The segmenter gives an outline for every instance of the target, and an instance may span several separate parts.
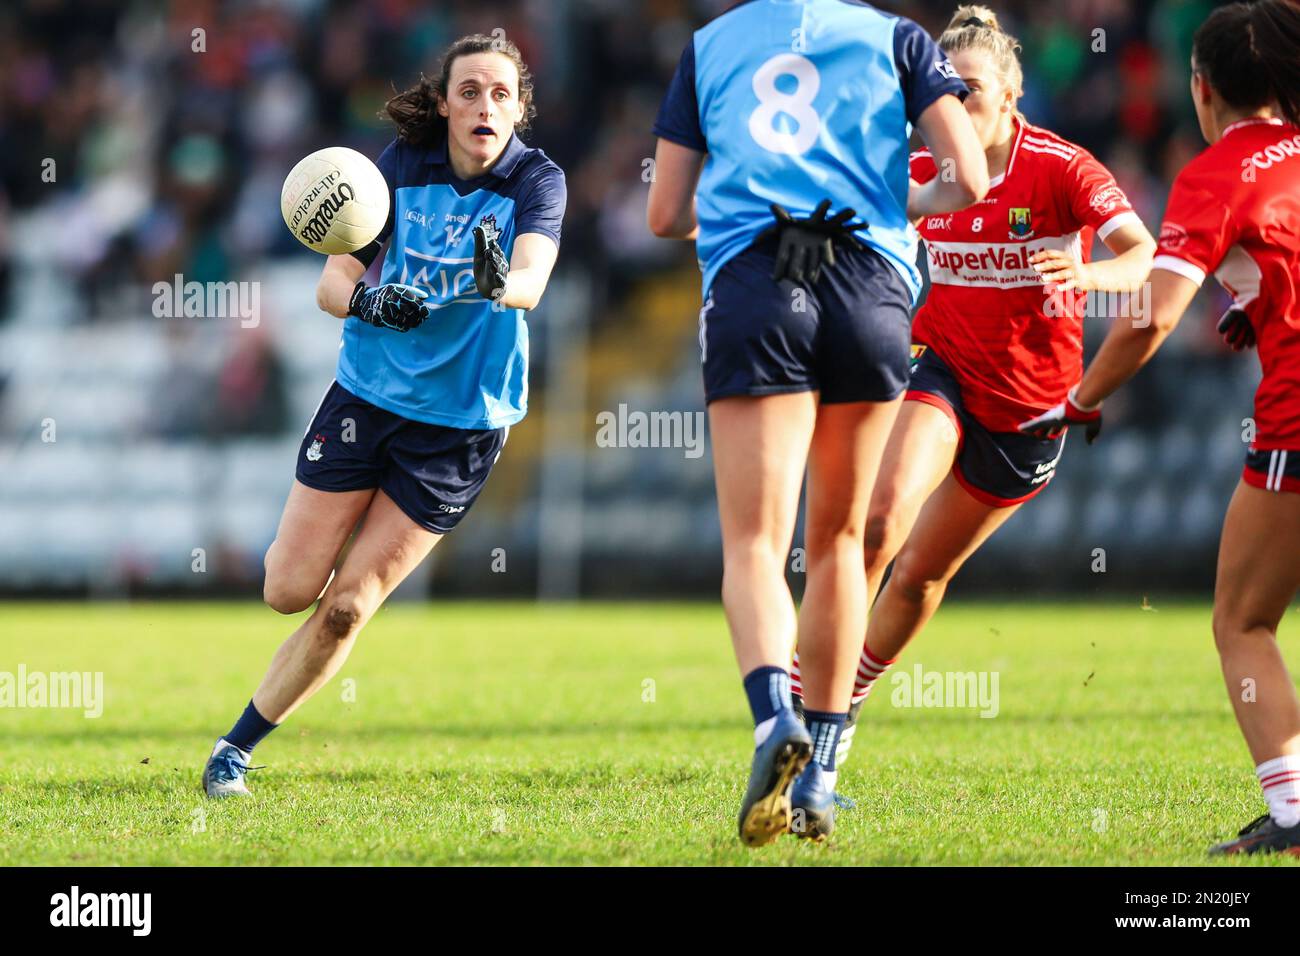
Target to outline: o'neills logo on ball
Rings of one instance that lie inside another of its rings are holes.
[[[299,237],[309,243],[316,244],[322,241],[326,236],[332,221],[346,202],[351,201],[354,197],[354,191],[349,183],[343,182],[328,196],[322,200],[314,215],[308,220],[298,232]]]

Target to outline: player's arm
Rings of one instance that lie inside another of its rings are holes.
[[[1061,250],[1042,250],[1031,257],[1029,261],[1045,282],[1062,290],[1099,291],[1122,293],[1135,293],[1140,289],[1149,272],[1156,249],[1156,241],[1141,222],[1129,222],[1115,229],[1102,241],[1115,256],[1111,259],[1095,262],[1079,262],[1069,252]]]
[[[956,95],[943,95],[930,104],[921,114],[916,125],[931,153],[938,173],[926,183],[909,189],[906,214],[910,221],[963,209],[984,198],[990,188],[987,161],[968,113]]]
[[[548,236],[537,233],[527,233],[518,236],[513,244],[508,275],[506,276],[504,293],[499,301],[507,308],[532,309],[538,304],[545,290],[558,255],[558,248],[554,240]]]
[[[1100,349],[1074,391],[1074,400],[1079,407],[1094,408],[1126,382],[1150,359],[1177,325],[1196,294],[1198,285],[1189,278],[1164,269],[1155,269],[1150,274],[1149,282],[1137,294],[1139,306],[1134,312],[1139,318],[1114,320]]]
[[[1086,370],[1080,383],[1070,390],[1065,400],[1046,412],[1019,425],[1019,431],[1040,438],[1054,438],[1070,425],[1083,426],[1090,445],[1101,431],[1101,407],[1103,400],[1129,380],[1154,354],[1177,325],[1198,289],[1198,284],[1180,274],[1163,269],[1156,269],[1135,297],[1139,302],[1133,319],[1117,319],[1112,325],[1098,353]]]
[[[695,192],[706,154],[659,137],[655,157],[647,207],[647,223],[652,233],[658,237],[692,240],[696,238],[698,230],[695,208]]]
[[[328,256],[316,289],[316,301],[321,310],[341,319],[348,316],[351,299],[356,285],[362,278],[368,267],[351,254]]]

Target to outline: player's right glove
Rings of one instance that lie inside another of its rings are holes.
[[[1252,325],[1245,311],[1234,305],[1224,312],[1217,324],[1217,330],[1222,336],[1227,345],[1234,351],[1240,351],[1256,346],[1256,336]]]
[[[805,219],[794,219],[785,208],[775,203],[770,206],[777,222],[758,235],[757,240],[776,235],[779,241],[772,278],[776,281],[786,280],[805,285],[816,283],[823,266],[835,265],[834,246],[836,242],[845,242],[859,248],[864,247],[853,232],[866,227],[866,222],[852,221],[857,212],[851,208],[845,208],[828,219],[826,215],[831,204],[829,199],[823,199],[811,216]]]
[[[403,333],[415,328],[424,322],[429,313],[423,303],[428,293],[418,287],[400,284],[390,284],[369,288],[361,281],[355,286],[349,305],[348,314],[376,327],[391,329]]]
[[[1088,444],[1092,444],[1099,434],[1102,426],[1101,404],[1089,409],[1080,408],[1075,402],[1076,386],[1071,388],[1065,400],[1046,412],[1019,425],[1018,430],[1039,439],[1052,439],[1057,437],[1070,425],[1081,425],[1085,427],[1085,437]]]

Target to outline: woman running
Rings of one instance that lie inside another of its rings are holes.
[[[523,312],[539,303],[557,256],[566,195],[563,172],[539,150],[526,147],[518,137],[534,112],[531,78],[514,44],[477,34],[459,39],[445,53],[435,80],[424,79],[386,104],[399,133],[377,160],[390,189],[390,217],[382,234],[368,247],[350,255],[329,256],[316,291],[319,307],[344,321],[337,375],[302,439],[296,475],[275,539],[266,556],[265,601],[282,614],[297,614],[319,600],[312,615],[281,645],[247,707],[229,732],[217,741],[203,772],[203,787],[211,798],[249,794],[245,780],[253,748],[341,668],[361,629],[388,596],[464,516],[479,494],[505,442],[508,428],[526,412],[528,337]],[[367,289],[362,276],[388,241],[381,286]],[[337,571],[339,556],[359,522],[361,528]]]
[[[1107,169],[1084,149],[1026,121],[1015,105],[1023,90],[1017,40],[1003,31],[987,6],[960,6],[938,42],[972,92],[965,102],[987,157],[992,186],[984,201],[952,215],[927,217],[918,224],[926,246],[931,289],[913,327],[913,372],[903,406],[887,446],[866,524],[866,567],[870,593],[880,595],[872,608],[853,690],[849,732],[841,738],[846,756],[861,706],[873,685],[938,609],[947,585],[961,566],[1004,522],[1051,481],[1062,451],[1064,434],[1038,438],[1019,433],[1018,424],[1060,402],[1082,373],[1084,315],[1089,291],[1132,292],[1146,276],[1156,244]],[[912,177],[919,182],[932,181],[940,167],[929,150],[912,156]],[[1100,262],[1089,261],[1094,234],[1116,257]],[[881,578],[892,561],[891,577],[879,593]]]
[[[1148,325],[1116,321],[1087,372],[1062,405],[1022,426],[1025,431],[1050,434],[1073,422],[1099,431],[1101,402],[1137,372],[1175,328],[1207,275],[1212,273],[1235,300],[1218,325],[1234,349],[1257,343],[1263,376],[1255,396],[1255,434],[1223,524],[1215,587],[1213,631],[1230,700],[1253,760],[1268,811],[1211,852],[1217,854],[1280,852],[1300,856],[1300,701],[1277,644],[1277,628],[1300,583],[1300,5],[1296,0],[1262,0],[1253,4],[1237,3],[1217,9],[1200,27],[1193,41],[1191,91],[1202,134],[1210,146],[1183,169],[1173,184],[1149,282]]]
[[[724,550],[722,599],[756,729],[751,774],[739,816],[739,836],[748,846],[767,844],[793,827],[804,837],[822,839],[832,828],[836,739],[845,721],[867,603],[861,562],[867,503],[907,379],[910,314],[920,287],[910,220],[962,208],[985,195],[988,174],[969,118],[960,103],[967,90],[932,40],[911,21],[841,0],[752,0],[734,7],[698,31],[685,49],[654,126],[658,144],[648,207],[649,228],[658,236],[695,239],[704,277],[700,337]],[[806,522],[807,588],[798,620],[784,575],[806,468],[808,481]],[[909,191],[906,144],[913,124],[952,173]],[[804,658],[807,730],[792,710],[788,669],[797,631]]]

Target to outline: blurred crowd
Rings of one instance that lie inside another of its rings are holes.
[[[282,225],[278,200],[284,174],[305,153],[326,145],[347,145],[375,157],[394,134],[379,114],[387,98],[434,68],[440,49],[464,33],[502,31],[519,45],[535,76],[538,116],[524,140],[545,150],[568,173],[569,201],[557,276],[581,275],[596,350],[622,338],[633,357],[654,329],[671,323],[681,368],[691,370],[698,279],[691,245],[654,239],[644,225],[651,123],[690,32],[730,6],[727,0],[118,0],[8,0],[0,9],[0,332],[21,323],[89,327],[124,318],[123,302],[147,319],[147,288],[177,275],[198,282],[256,279],[275,264],[319,262]],[[1003,26],[1022,40],[1026,94],[1020,106],[1029,119],[1087,147],[1109,166],[1151,230],[1157,230],[1169,185],[1179,169],[1203,147],[1189,101],[1188,62],[1192,34],[1216,3],[1206,0],[992,0]],[[155,324],[169,365],[149,384],[147,434],[169,438],[293,433],[302,424],[287,391],[285,341],[262,331],[226,335],[217,345],[177,323]],[[1176,399],[1183,379],[1212,383],[1230,357],[1212,330],[1222,294],[1210,289],[1167,350],[1182,360],[1162,362],[1114,404],[1121,422],[1126,402],[1143,410],[1132,421],[1155,430],[1188,409]],[[909,16],[937,36],[957,5],[951,0],[881,1],[877,6]],[[76,307],[49,311],[20,288],[50,288]],[[16,433],[4,413],[5,360],[0,355],[0,439]],[[544,402],[547,369],[539,348],[533,386]],[[1093,343],[1105,325],[1090,322]]]
[[[537,78],[538,118],[528,137],[567,170],[571,190],[564,260],[592,269],[619,291],[619,283],[682,257],[682,250],[652,239],[644,228],[644,163],[654,147],[648,131],[660,97],[690,31],[729,5],[721,0],[519,0],[513,3],[484,0],[326,2],[322,0],[16,0],[0,11],[0,222],[40,204],[61,204],[70,240],[49,252],[59,271],[93,302],[122,281],[152,282],[179,272],[198,281],[223,280],[268,257],[304,254],[279,221],[277,199],[284,172],[304,153],[323,144],[345,144],[375,155],[392,135],[378,114],[386,98],[432,67],[441,47],[463,33],[502,30],[520,45]],[[993,7],[1024,44],[1025,113],[1034,121],[1086,146],[1110,165],[1148,222],[1156,221],[1172,175],[1200,148],[1185,85],[1191,34],[1214,4],[1208,0],[1067,0],[1055,3],[1008,0]],[[953,10],[951,2],[890,2],[880,6],[907,14],[937,35]],[[0,265],[12,262],[12,232],[0,225]]]

